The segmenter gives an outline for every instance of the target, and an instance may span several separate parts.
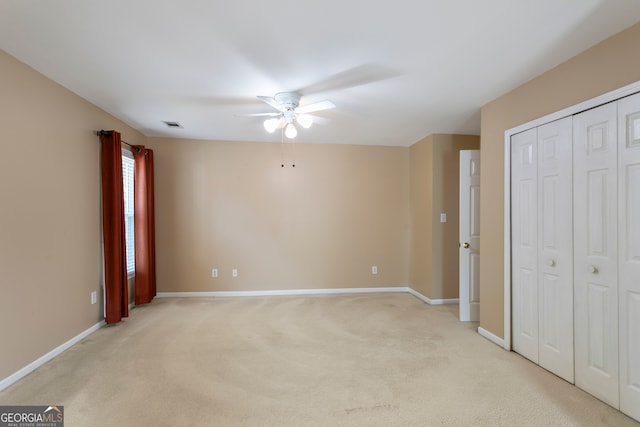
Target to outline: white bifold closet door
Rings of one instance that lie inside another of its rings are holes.
[[[574,382],[573,309],[572,187],[572,121],[570,117],[535,128],[512,137],[512,260],[514,268],[512,280],[513,306],[513,346],[516,351],[550,371],[570,382]]]
[[[640,95],[635,95],[618,101],[618,130],[619,214],[618,218],[619,236],[619,312],[620,410],[640,421]]]
[[[512,305],[512,337],[514,350],[579,387],[640,421],[640,94],[636,94],[512,136],[511,143]]]
[[[574,281],[575,339],[575,385],[615,407],[619,408],[618,389],[618,307],[617,214],[618,210],[617,195],[617,103],[613,102],[574,116]]]

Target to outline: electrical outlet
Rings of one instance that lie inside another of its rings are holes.
[[[235,267],[233,270],[232,268],[232,277],[238,277],[238,271]]]
[[[213,268],[211,271],[211,277],[213,278],[217,278],[218,276],[218,270],[217,268]]]
[[[377,265],[376,267],[375,265],[371,267],[371,274],[376,275],[378,274],[378,270]]]
[[[97,303],[97,293],[98,292],[94,291],[92,292],[91,293],[91,303],[92,305]]]

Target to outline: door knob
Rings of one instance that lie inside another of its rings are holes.
[[[468,249],[470,246],[470,244],[466,242],[462,245],[464,246],[462,247]]]
[[[591,265],[589,265],[588,270],[590,273],[594,274],[598,272],[598,270],[595,266]]]
[[[550,258],[547,262],[548,266],[554,267],[556,264],[555,260],[551,259]]]

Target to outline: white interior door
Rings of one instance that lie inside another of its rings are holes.
[[[479,291],[479,271],[480,220],[480,150],[460,150],[460,192],[459,215],[459,237],[460,241],[459,258],[459,293],[460,321],[479,321],[480,300]]]
[[[640,421],[640,95],[635,95],[618,101],[618,124],[619,218],[619,298],[620,380],[620,410]]]
[[[537,131],[538,151],[538,176],[537,180],[538,194],[538,295],[539,365],[570,382],[574,383],[573,290],[573,274],[572,191],[572,118],[568,117],[539,127]]]
[[[538,274],[537,268],[538,262],[537,255],[538,239],[537,226],[538,222],[537,199],[537,162],[538,158],[537,147],[537,129],[536,128],[511,136],[511,200],[512,248],[512,346],[515,351],[538,364],[538,294],[537,290]]]
[[[575,326],[575,383],[581,388],[615,407],[619,408],[618,371],[618,326],[617,195],[617,103],[610,103],[574,116],[574,304]]]

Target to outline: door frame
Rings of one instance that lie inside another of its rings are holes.
[[[547,115],[507,130],[504,133],[504,329],[503,348],[508,351],[512,350],[511,329],[511,193],[511,139],[513,135],[544,124],[573,115],[609,102],[640,92],[640,81],[631,84]]]

